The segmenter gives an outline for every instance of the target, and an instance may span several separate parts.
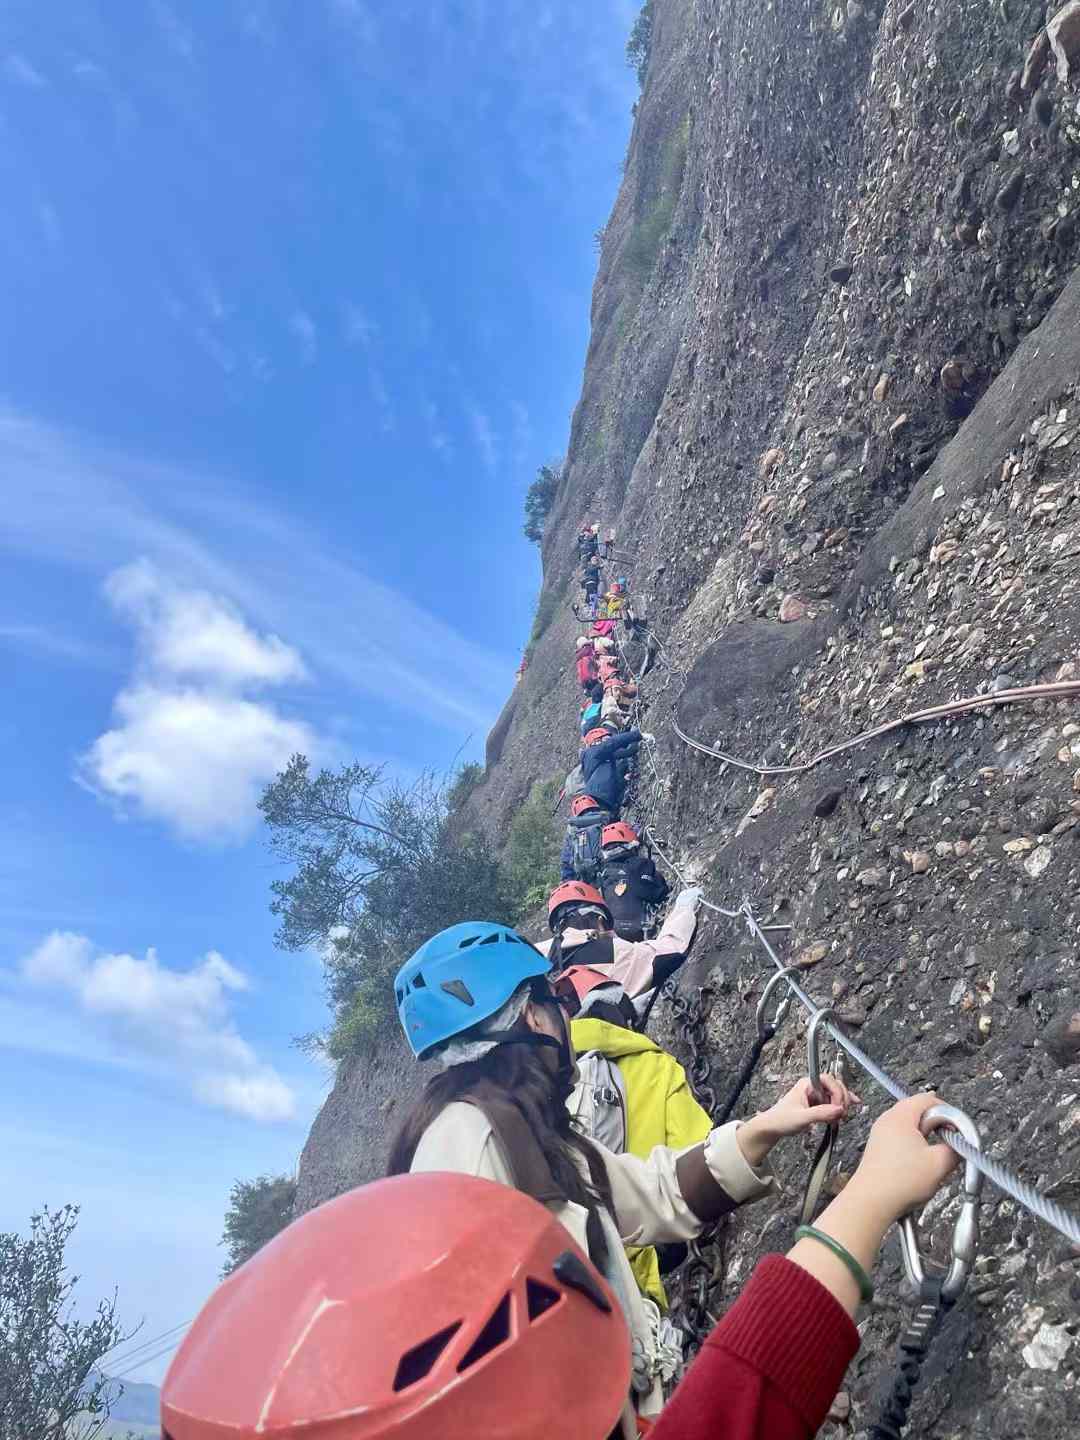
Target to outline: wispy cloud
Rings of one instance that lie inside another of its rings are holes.
[[[183,1080],[197,1102],[263,1123],[289,1120],[295,1112],[295,1096],[274,1068],[259,1061],[254,1049],[240,1036],[230,1011],[232,997],[250,988],[246,976],[214,950],[187,970],[174,970],[162,965],[153,948],[143,956],[101,952],[87,936],[73,932],[53,931],[22,959],[19,973],[27,986],[64,996],[94,1033],[105,1038],[122,1059],[129,1058],[151,1069],[168,1069]]]
[[[153,0],[152,13],[159,29],[170,49],[183,60],[190,61],[194,58],[195,46],[193,33],[176,12],[165,0]]]
[[[289,329],[297,343],[302,363],[310,366],[315,362],[318,352],[318,335],[315,323],[309,313],[302,308],[296,308],[289,317]]]
[[[54,659],[95,666],[108,665],[112,658],[106,652],[72,635],[34,623],[8,622],[0,621],[0,645],[30,651]]]
[[[114,699],[114,726],[96,739],[80,760],[78,777],[99,795],[126,811],[168,824],[186,839],[217,842],[245,837],[257,822],[257,798],[262,788],[296,751],[312,752],[316,739],[307,725],[283,716],[274,706],[252,695],[265,687],[306,677],[301,657],[275,635],[258,636],[226,600],[205,591],[181,587],[144,560],[116,571],[106,582],[106,594],[119,615],[136,629],[139,645],[135,674]]]
[[[484,467],[490,474],[494,474],[498,467],[499,457],[499,448],[492,424],[487,414],[477,406],[470,404],[467,408],[467,415],[476,448]]]
[[[458,734],[489,726],[504,701],[512,657],[495,654],[470,641],[414,601],[408,593],[371,578],[358,567],[354,553],[341,553],[264,498],[230,494],[223,479],[109,451],[27,418],[0,412],[0,470],[6,481],[4,525],[0,527],[0,546],[101,576],[143,554],[163,573],[228,599],[254,627],[277,634],[300,651],[323,682],[331,678],[343,693],[374,698]],[[234,561],[238,537],[242,537],[242,562]]]
[[[23,55],[17,52],[11,52],[4,58],[3,67],[5,75],[14,82],[27,88],[42,89],[47,87],[48,82],[42,73]]]

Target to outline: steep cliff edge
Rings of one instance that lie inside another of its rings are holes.
[[[543,629],[529,669],[489,738],[487,777],[471,803],[479,821],[499,836],[534,780],[569,769],[575,757],[573,538],[584,515],[614,526],[667,658],[646,680],[644,725],[658,736],[657,771],[642,785],[638,804],[680,866],[717,897],[793,925],[783,953],[807,965],[806,986],[839,1009],[864,1046],[910,1088],[931,1083],[973,1115],[988,1147],[1074,1209],[1080,1202],[1080,1056],[1066,1029],[1080,1002],[1080,702],[1039,701],[889,734],[795,778],[762,778],[689,750],[670,725],[755,763],[786,764],[917,707],[986,690],[1080,675],[1080,289],[1076,209],[1080,204],[1080,85],[1039,67],[1042,6],[756,4],[746,0],[655,0],[654,50],[593,292],[593,333],[563,481],[544,539]],[[977,1274],[927,1368],[910,1433],[937,1437],[1076,1433],[1080,1263],[1069,1247],[988,1186]],[[377,1062],[344,1068],[303,1155],[300,1203],[311,1204],[382,1169],[386,1131],[421,1076],[394,1038]],[[764,960],[736,925],[710,920],[680,985],[705,990],[719,1091],[750,1043]],[[850,1382],[852,1417],[836,1433],[858,1433],[889,1370],[905,1305],[890,1251]],[[793,1146],[781,1161],[785,1201],[738,1218],[729,1242],[724,1304],[762,1250],[787,1245],[805,1157]],[[792,1017],[767,1053],[746,1103],[761,1102],[805,1066],[803,1029]],[[951,1197],[932,1218],[936,1246],[946,1244],[955,1210]],[[658,1005],[656,1032],[685,1055],[685,1038]],[[864,1130],[857,1126],[839,1155],[849,1169]]]

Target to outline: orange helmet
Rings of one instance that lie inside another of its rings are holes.
[[[606,918],[607,924],[611,926],[611,913],[600,891],[592,886],[580,881],[569,881],[562,884],[553,891],[548,901],[548,913],[549,927],[554,931],[558,912],[567,907],[589,906],[599,909]]]
[[[378,1181],[323,1205],[297,1220],[219,1286],[194,1322],[168,1372],[161,1395],[161,1429],[170,1440],[295,1440],[332,1433],[339,1440],[423,1440],[435,1434],[453,1440],[497,1434],[510,1440],[540,1440],[572,1412],[577,1434],[607,1436],[626,1401],[631,1373],[630,1337],[612,1293],[561,1224],[545,1207],[511,1187],[461,1174],[417,1173]],[[589,1356],[589,1384],[580,1384],[581,1356]]]
[[[571,816],[575,817],[588,810],[602,808],[597,800],[591,796],[586,794],[576,796],[571,800],[570,809]]]
[[[603,827],[601,834],[601,846],[623,843],[636,845],[640,843],[639,837],[632,827],[626,823],[621,821]]]
[[[590,993],[601,986],[613,986],[618,984],[609,974],[585,965],[570,965],[552,982],[555,988],[569,1000],[572,1010],[576,1013]]]
[[[590,731],[584,736],[584,743],[586,747],[596,744],[609,738],[611,733],[608,729],[598,728]]]

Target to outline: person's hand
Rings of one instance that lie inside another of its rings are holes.
[[[676,898],[674,905],[674,909],[689,909],[696,914],[701,904],[704,894],[702,887],[687,887],[680,891]]]
[[[880,1215],[889,1223],[928,1201],[938,1190],[959,1162],[957,1155],[944,1143],[933,1143],[922,1134],[920,1125],[923,1115],[940,1101],[935,1094],[921,1093],[895,1105],[874,1122],[862,1159],[849,1185],[864,1206]]]
[[[850,1090],[835,1076],[822,1073],[821,1084],[826,1097],[825,1103],[815,1103],[809,1078],[802,1079],[767,1110],[759,1113],[741,1125],[736,1133],[739,1147],[751,1167],[758,1168],[780,1138],[800,1133],[818,1124],[838,1124],[849,1116],[854,1106],[862,1103],[860,1097]]]

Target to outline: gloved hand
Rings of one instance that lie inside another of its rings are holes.
[[[704,893],[702,887],[686,887],[678,893],[673,909],[689,909],[695,914],[700,907]]]

